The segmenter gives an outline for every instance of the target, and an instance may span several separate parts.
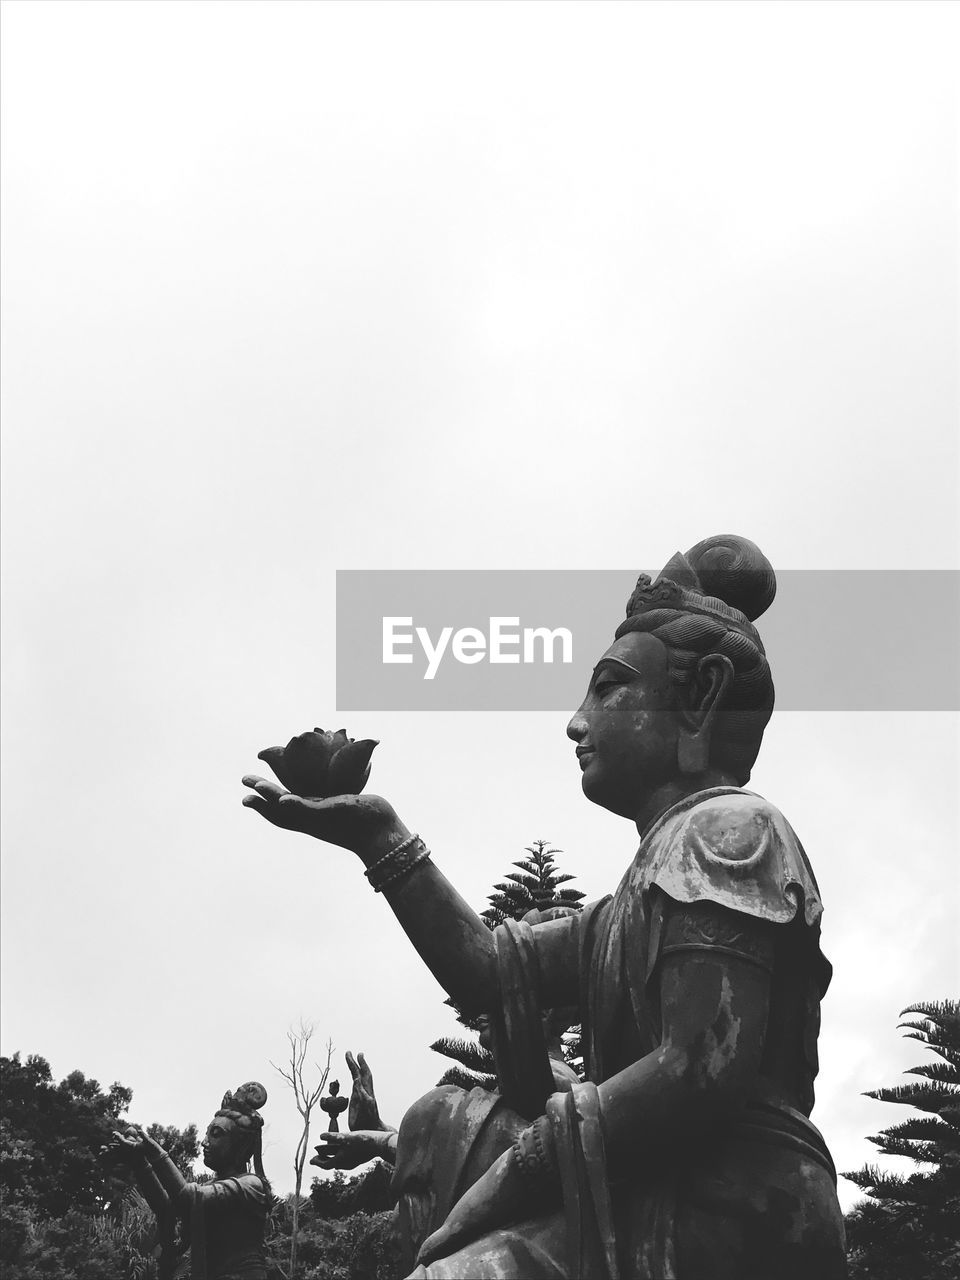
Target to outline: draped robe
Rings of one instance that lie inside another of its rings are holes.
[[[785,818],[764,799],[737,788],[715,788],[690,796],[655,819],[614,895],[585,908],[581,915],[531,928],[509,922],[498,940],[502,1008],[493,1011],[499,1073],[505,1084],[500,1123],[485,1114],[483,1155],[450,1111],[449,1124],[436,1119],[430,1137],[436,1150],[446,1152],[444,1193],[421,1218],[415,1244],[440,1225],[451,1205],[513,1140],[522,1124],[545,1110],[553,1124],[562,1186],[563,1206],[487,1235],[410,1274],[421,1280],[839,1280],[846,1274],[842,1219],[836,1195],[836,1173],[822,1138],[808,1118],[813,1102],[820,1004],[831,974],[819,946],[822,903],[806,854]],[[770,973],[770,998],[760,1071],[745,1105],[701,1129],[678,1128],[676,1143],[646,1151],[641,1132],[629,1168],[612,1168],[606,1160],[596,1086],[655,1051],[662,1041],[657,970],[665,954],[701,948],[758,963]],[[568,974],[564,1003],[578,1002],[583,1028],[587,1083],[548,1098],[538,1040],[539,1012],[531,986]],[[723,927],[729,912],[771,925],[769,949],[756,949],[750,928]],[[404,1127],[398,1143],[397,1184],[403,1207]],[[696,933],[684,934],[684,922],[699,903],[704,910]],[[726,909],[717,927],[711,905]]]

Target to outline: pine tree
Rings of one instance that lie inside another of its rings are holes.
[[[455,1065],[448,1068],[438,1082],[438,1086],[452,1084],[467,1090],[478,1087],[493,1091],[498,1086],[493,1055],[475,1040],[462,1037],[444,1036],[433,1042],[430,1047],[434,1051],[454,1061]],[[480,1020],[467,1017],[457,1009],[456,1013],[458,1023],[474,1033],[480,1032],[482,1025]],[[456,1009],[449,998],[445,1003]]]
[[[884,1155],[907,1157],[925,1168],[906,1174],[890,1173],[871,1165],[845,1175],[869,1195],[846,1219],[851,1280],[938,1280],[949,1275],[960,1275],[960,1000],[945,1000],[913,1004],[900,1013],[919,1015],[919,1019],[901,1023],[910,1038],[918,1040],[941,1059],[909,1069],[908,1074],[921,1077],[921,1082],[870,1091],[866,1097],[912,1107],[926,1114],[911,1117],[869,1138]]]
[[[488,895],[489,906],[481,915],[491,930],[508,918],[519,920],[528,912],[534,909],[542,910],[561,905],[579,907],[585,895],[581,890],[559,888],[576,877],[571,874],[561,873],[555,868],[555,856],[563,851],[551,848],[547,840],[535,840],[525,851],[531,856],[511,864],[519,870],[506,873],[504,881],[494,886],[494,892]]]
[[[556,870],[555,857],[563,851],[550,847],[548,840],[535,840],[525,851],[531,856],[511,864],[519,870],[506,873],[504,882],[495,885],[488,897],[489,906],[480,914],[488,928],[493,930],[506,919],[521,920],[530,910],[566,906],[580,910],[585,893],[576,889],[560,888],[576,877]],[[430,1048],[457,1064],[445,1072],[437,1085],[453,1084],[465,1089],[481,1087],[491,1090],[497,1086],[494,1057],[474,1040],[446,1036],[434,1042]],[[457,1022],[476,1034],[483,1026],[483,1019],[467,1017],[457,1009]],[[579,1035],[574,1035],[565,1046],[565,1056],[573,1062],[579,1052]],[[456,1009],[451,999],[444,1002]]]

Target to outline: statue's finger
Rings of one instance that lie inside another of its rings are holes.
[[[242,777],[242,784],[254,790],[266,799],[277,800],[288,793],[284,788],[268,780],[256,775],[249,774]]]
[[[362,1081],[369,1091],[373,1094],[373,1082],[372,1071],[369,1066],[362,1051],[358,1054],[358,1059],[362,1074]]]
[[[348,1050],[345,1055],[347,1066],[355,1083],[359,1081],[360,1077],[360,1068],[352,1052]],[[360,1053],[361,1060],[363,1055]]]
[[[336,796],[324,799],[306,798],[287,792],[280,798],[283,804],[295,803],[314,814],[330,813],[332,816],[349,808],[357,808],[359,799],[358,795],[348,795]]]
[[[251,794],[243,797],[241,802],[243,806],[248,808],[253,809],[265,817],[270,818],[272,805],[269,802],[258,795]]]
[[[289,829],[290,825],[286,819],[290,814],[281,814],[276,802],[266,800],[255,793],[242,798],[242,805],[246,808],[251,809],[257,812],[270,823],[282,829]]]

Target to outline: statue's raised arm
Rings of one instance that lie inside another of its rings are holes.
[[[405,826],[390,803],[380,796],[358,793],[366,782],[368,769],[337,769],[341,754],[363,744],[352,743],[341,730],[335,735],[319,729],[292,738],[285,748],[271,747],[259,753],[286,786],[280,786],[255,775],[245,775],[242,783],[254,791],[242,801],[277,826],[306,834],[351,851],[361,859],[372,887],[383,894],[422,958],[459,1008],[486,1012],[496,1002],[495,945],[488,929],[432,861],[425,843]],[[330,786],[357,788],[342,794],[330,794]],[[307,794],[291,790],[295,785]]]
[[[583,703],[569,723],[586,797],[635,825],[641,844],[614,893],[567,920],[504,923],[492,935],[457,895],[386,802],[376,797],[296,798],[259,779],[247,802],[273,821],[349,847],[360,855],[421,955],[458,1004],[490,1013],[502,1103],[497,1106],[499,1150],[490,1142],[487,1161],[447,1159],[460,1131],[478,1153],[470,1102],[438,1095],[408,1111],[397,1140],[397,1186],[415,1185],[402,1174],[416,1135],[410,1114],[430,1119],[436,1195],[429,1202],[422,1176],[420,1228],[434,1212],[412,1276],[424,1280],[548,1280],[841,1280],[846,1273],[835,1170],[822,1137],[811,1123],[820,1001],[831,973],[819,947],[822,906],[815,878],[796,835],[774,805],[745,789],[774,706],[773,678],[754,620],[771,604],[777,584],[770,563],[748,539],[721,535],[673,557],[655,581],[641,575],[613,641],[595,664]],[[546,1002],[575,1006],[583,1022],[584,1080],[564,1088],[549,1067],[541,1028]]]

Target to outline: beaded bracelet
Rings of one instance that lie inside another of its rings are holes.
[[[522,1173],[527,1177],[542,1182],[546,1176],[553,1176],[555,1172],[554,1162],[548,1154],[544,1144],[543,1127],[546,1122],[545,1117],[541,1117],[521,1132],[513,1147],[514,1160]]]
[[[430,851],[418,835],[414,834],[408,838],[373,864],[366,870],[365,875],[376,892],[382,892],[384,888],[407,875],[417,865],[430,857]]]
[[[414,833],[392,850],[381,857],[368,868],[365,873],[368,878],[376,871],[398,855],[412,844],[420,839],[419,835]]]

